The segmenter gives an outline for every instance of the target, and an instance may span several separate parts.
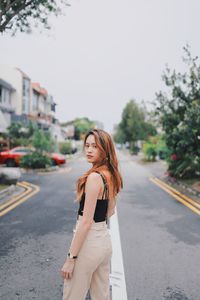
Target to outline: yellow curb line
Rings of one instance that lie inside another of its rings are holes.
[[[161,184],[173,192],[177,195],[184,199],[185,200],[190,203],[197,208],[200,209],[200,204],[194,200],[193,200],[187,196],[183,194],[174,188],[167,184],[161,180],[157,178],[153,178],[157,181],[161,183],[159,184]]]
[[[29,193],[32,189],[33,188],[27,187],[28,186],[21,184],[23,183],[18,183],[16,184],[23,187],[27,190],[18,195],[14,197],[10,200],[9,200],[5,203],[0,206],[0,210],[4,209],[3,208],[8,206],[8,205],[13,203],[14,202],[15,202],[22,197]]]
[[[200,215],[200,210],[196,208],[197,206],[198,208],[198,204],[194,201],[188,197],[175,190],[174,188],[172,188],[166,184],[164,183],[160,180],[156,178],[150,178],[150,180],[164,190],[169,194],[179,201],[180,202],[189,208],[194,212]],[[190,204],[186,201],[183,199],[185,197],[189,199],[191,200],[188,202],[192,203]],[[182,195],[180,196],[178,196],[177,194]],[[175,194],[174,190],[175,191],[177,192]],[[181,198],[182,196],[184,196],[183,198]],[[173,189],[174,191],[170,190]],[[196,207],[194,207],[195,205]]]
[[[15,203],[10,206],[6,209],[5,209],[1,212],[0,213],[0,217],[4,215],[17,206],[24,202],[31,197],[40,191],[40,190],[39,186],[34,185],[30,184],[32,187],[32,189],[27,187],[29,183],[22,182],[26,185],[26,187],[28,190],[29,193],[34,188],[35,190],[24,197],[20,200],[16,202],[16,200],[16,199],[12,202],[15,202]],[[24,195],[24,191],[21,195],[21,197],[23,193]],[[8,201],[6,204],[7,204],[6,206],[8,205]],[[21,182],[20,185],[23,185]],[[2,205],[0,208],[1,209]]]

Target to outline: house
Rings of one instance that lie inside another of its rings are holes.
[[[41,87],[39,83],[32,83],[31,85],[32,89],[31,98],[30,111],[29,118],[36,121],[39,126],[40,127],[44,129],[48,130],[50,127],[55,121],[55,108],[56,104],[52,96],[48,94],[47,90],[45,88]]]
[[[15,93],[12,94],[11,98],[11,102],[15,112],[12,116],[14,120],[15,121],[19,120],[24,119],[24,115],[28,115],[30,111],[31,88],[31,81],[28,75],[26,75],[23,71],[18,68],[13,67],[5,65],[1,65],[0,68],[0,78],[1,78],[5,81],[6,81],[15,89]],[[16,114],[16,119],[15,117]]]
[[[51,132],[56,141],[64,141],[66,137],[65,136],[65,131],[61,127],[58,121],[55,116],[56,108],[56,104],[52,95],[50,95],[46,89],[41,86],[39,82],[31,82],[30,77],[21,70],[21,69],[5,65],[0,65],[0,132],[6,132],[6,128],[11,124],[11,121],[15,122],[17,121],[25,123],[29,123],[30,120],[38,125],[38,127]]]
[[[11,84],[10,84],[6,81],[0,78],[0,133],[3,133],[7,131],[7,127],[11,124],[11,119],[12,115],[15,111],[12,101],[12,96],[15,92],[15,90]]]

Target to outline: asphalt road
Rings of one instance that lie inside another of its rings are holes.
[[[170,196],[164,191],[148,180],[155,171],[155,167],[151,170],[143,166],[130,161],[127,157],[121,156],[120,162],[124,179],[124,189],[120,196],[118,204],[118,213],[126,281],[128,295],[128,299],[132,300],[160,300],[164,299],[189,300],[200,300],[200,266],[199,262],[200,256],[200,217],[185,206]]]
[[[134,162],[127,156],[120,154],[120,165],[124,181],[124,188],[119,197],[117,206],[128,300],[160,300],[164,299],[189,300],[200,300],[200,270],[199,266],[200,250],[200,217],[167,194],[157,186],[150,182],[151,170]],[[40,186],[40,192],[0,218],[0,299],[5,300],[23,299],[56,300],[62,297],[62,280],[59,275],[59,271],[64,261],[71,240],[73,227],[75,223],[78,205],[75,201],[75,182],[82,173],[90,167],[83,158],[78,158],[74,161],[69,163],[66,168],[58,172],[46,175],[30,174],[23,175],[22,179]]]

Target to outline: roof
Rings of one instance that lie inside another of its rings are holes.
[[[37,83],[31,83],[32,89],[41,94],[42,95],[46,96],[48,94],[47,90],[40,86],[40,84],[36,82]]]
[[[15,68],[22,74],[22,76],[30,80],[30,77],[19,68]]]
[[[7,89],[11,91],[15,91],[16,90],[12,87],[13,86],[4,80],[0,78],[0,86],[2,86]]]

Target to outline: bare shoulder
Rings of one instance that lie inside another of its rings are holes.
[[[99,181],[101,177],[100,174],[96,173],[97,172],[93,172],[89,174],[87,178],[87,181]]]
[[[86,184],[86,188],[95,187],[99,189],[101,187],[102,183],[101,181],[102,181],[100,174],[96,173],[97,172],[93,172],[89,174],[87,178]]]

